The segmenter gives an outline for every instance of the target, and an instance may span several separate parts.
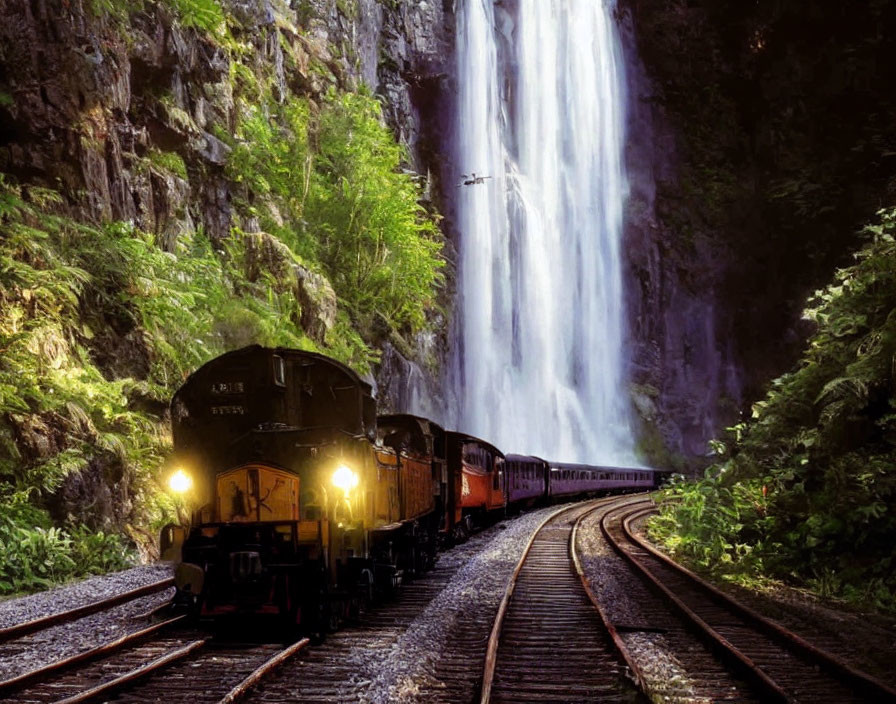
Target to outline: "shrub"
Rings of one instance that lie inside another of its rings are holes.
[[[896,608],[896,548],[891,537],[896,533],[896,382],[894,378],[896,349],[896,208],[879,212],[879,221],[865,229],[867,244],[856,253],[856,263],[837,272],[834,283],[814,294],[804,314],[817,325],[797,369],[773,381],[765,399],[753,405],[752,419],[730,429],[734,437],[729,457],[709,470],[704,480],[691,484],[678,484],[666,493],[677,501],[667,503],[651,530],[673,550],[719,572],[744,574],[760,563],[769,575],[849,598],[869,600],[888,608]],[[724,444],[717,443],[715,448],[728,452]]]
[[[404,153],[382,122],[379,102],[366,95],[334,92],[316,113],[305,99],[291,98],[281,106],[255,106],[249,109],[240,126],[228,167],[232,179],[246,185],[248,198],[237,204],[247,215],[258,217],[262,227],[288,244],[310,267],[317,261],[332,283],[337,294],[363,328],[369,328],[377,313],[396,325],[419,330],[441,282],[443,261],[435,220],[419,205],[420,188],[413,178],[399,169]]]

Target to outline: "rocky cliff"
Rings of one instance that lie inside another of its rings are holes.
[[[794,363],[812,326],[800,317],[808,295],[828,282],[835,268],[849,263],[861,226],[896,198],[896,132],[892,91],[896,4],[885,1],[856,6],[809,5],[799,2],[718,3],[624,0],[618,4],[626,35],[631,111],[628,163],[632,195],[626,220],[635,403],[643,422],[644,448],[653,461],[693,467],[706,463],[706,440],[750,413],[750,404],[762,396],[766,383]]]
[[[224,2],[226,27],[201,28],[177,15],[177,4],[153,3],[52,2],[48,1],[6,2],[0,10],[0,125],[0,170],[28,183],[58,189],[75,217],[92,222],[128,221],[172,247],[179,233],[201,227],[215,240],[225,239],[234,227],[251,233],[259,224],[233,209],[234,192],[242,187],[232,181],[224,168],[231,148],[221,136],[233,133],[238,119],[234,100],[244,68],[270,83],[279,100],[293,93],[318,100],[333,86],[354,90],[364,85],[383,99],[386,119],[411,156],[411,167],[427,180],[426,193],[438,193],[439,168],[436,160],[452,41],[451,2],[380,3],[375,0],[295,2],[257,0]],[[300,289],[305,300],[304,324],[313,338],[322,339],[322,328],[331,328],[335,300],[327,282],[304,275]],[[383,375],[385,396],[398,404],[407,394],[389,371]],[[386,359],[389,369],[405,365],[391,344]],[[122,364],[110,349],[108,365]]]
[[[315,110],[333,92],[366,88],[382,99],[384,119],[407,152],[405,170],[415,175],[428,208],[448,214],[442,230],[451,234],[450,165],[454,84],[454,0],[166,0],[126,3],[119,0],[7,0],[0,4],[0,164],[34,203],[48,187],[62,199],[57,208],[73,221],[97,225],[123,223],[151,236],[169,254],[193,232],[203,232],[213,248],[225,253],[232,232],[245,235],[240,260],[245,286],[264,283],[270,300],[285,295],[291,302],[286,314],[310,343],[349,357],[367,344],[379,350],[372,367],[382,407],[440,416],[439,383],[451,305],[451,278],[423,333],[412,334],[380,315],[366,321],[361,343],[347,324],[332,281],[265,231],[263,222],[281,226],[288,217],[259,182],[240,173],[241,161],[250,157],[239,134],[247,103],[285,105],[298,96]],[[625,0],[618,5],[625,38],[629,83],[629,138],[627,154],[631,195],[625,220],[633,400],[640,419],[641,450],[653,464],[686,468],[705,462],[706,442],[747,410],[766,382],[793,361],[807,333],[799,317],[803,299],[845,258],[859,224],[895,195],[893,101],[879,88],[892,78],[893,3],[830,13],[791,2],[745,9],[733,1],[718,5]],[[156,362],[142,324],[108,311],[75,334],[108,384],[146,379]],[[1,437],[11,465],[49,462],[71,450],[73,412],[19,415],[7,409]],[[126,486],[115,495],[101,488],[126,477],[121,461],[105,456],[63,483],[57,513],[91,521],[79,508],[85,496],[99,496],[100,514],[124,521],[131,510]],[[215,335],[232,345],[251,341],[251,316],[243,311]],[[159,415],[165,407],[160,394],[129,387],[126,407]],[[35,297],[28,287],[5,291],[3,303],[36,315]],[[82,315],[110,292],[100,289],[79,302]],[[82,422],[84,440],[96,442],[97,430]]]

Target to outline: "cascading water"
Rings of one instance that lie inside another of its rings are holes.
[[[459,169],[488,178],[458,188],[458,222],[461,235],[461,259],[459,269],[460,315],[455,360],[458,426],[511,451],[531,453],[558,460],[624,464],[635,463],[625,384],[623,289],[620,256],[623,206],[627,187],[621,158],[624,141],[624,69],[610,0],[518,0],[512,4],[487,0],[462,0],[458,9],[459,113],[457,143]]]

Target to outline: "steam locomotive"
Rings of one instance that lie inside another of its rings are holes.
[[[176,559],[177,602],[208,618],[235,614],[276,614],[279,622],[313,632],[323,632],[356,613],[366,602],[393,591],[403,580],[432,567],[439,546],[462,540],[480,523],[525,505],[606,491],[649,489],[655,485],[654,470],[552,463],[537,457],[506,455],[485,440],[445,429],[425,418],[403,414],[378,416],[370,386],[348,367],[326,356],[300,350],[251,346],[222,355],[195,371],[173,397],[171,411],[177,471],[171,476],[172,489],[183,491],[194,508],[188,528],[163,531],[163,551]]]

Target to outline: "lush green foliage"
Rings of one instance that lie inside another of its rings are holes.
[[[338,293],[362,316],[378,312],[397,324],[418,328],[423,325],[426,309],[433,303],[434,287],[440,280],[440,245],[436,238],[436,226],[418,203],[418,187],[411,176],[398,171],[403,153],[381,121],[379,104],[371,98],[354,93],[332,97],[321,113],[317,138],[316,177],[313,181],[308,209],[308,220],[321,236],[321,257]]]
[[[306,262],[319,262],[338,295],[362,327],[368,327],[376,313],[397,325],[417,329],[424,323],[426,309],[433,303],[435,289],[441,280],[440,269],[443,265],[435,223],[418,204],[419,188],[411,176],[400,171],[403,152],[382,122],[379,103],[367,95],[333,92],[319,110],[313,110],[308,100],[293,97],[278,107],[250,109],[241,124],[228,167],[234,179],[248,186],[248,198],[241,205],[247,213],[259,217],[261,226],[284,241]]]
[[[92,573],[99,574],[128,567],[135,557],[119,535],[92,531],[84,527],[65,529],[53,526],[48,515],[28,504],[21,495],[1,504],[3,509],[0,519],[0,553],[5,557],[0,563],[0,593],[27,591],[46,588],[56,583],[79,576]]]
[[[94,30],[124,38],[130,21],[152,12],[154,20],[192,30],[200,47],[213,41],[230,62],[230,82],[202,88],[222,97],[204,127],[233,147],[227,168],[238,224],[226,238],[212,241],[201,231],[156,237],[127,222],[77,222],[83,192],[60,193],[0,177],[0,555],[0,592],[34,589],[85,572],[118,567],[135,557],[131,544],[144,549],[177,511],[158,478],[171,446],[164,414],[171,395],[190,371],[224,351],[256,342],[324,351],[364,373],[369,371],[384,322],[410,331],[420,327],[440,281],[442,263],[434,218],[419,207],[419,185],[400,168],[404,154],[382,121],[379,105],[372,97],[326,89],[344,82],[320,56],[292,38],[298,31],[285,14],[270,26],[241,28],[219,0],[90,1],[87,6],[98,19]],[[188,181],[202,176],[209,165],[184,146],[142,144],[124,160],[137,176],[169,174]],[[143,95],[177,134],[198,135],[197,122],[171,91]],[[278,71],[257,49],[279,41],[286,73],[313,74],[315,98],[294,96]],[[238,131],[220,115],[231,111]],[[340,3],[341,12],[353,12],[351,3]],[[13,100],[0,92],[0,106]]]
[[[227,39],[226,14],[219,0],[162,0],[184,27],[193,28],[217,39]],[[143,10],[146,6],[146,0],[89,0],[88,6],[94,15],[110,17],[120,22],[124,22],[128,18],[129,14]]]
[[[172,515],[172,505],[159,490],[157,475],[169,448],[166,426],[158,414],[187,373],[208,359],[228,349],[252,343],[317,349],[299,327],[300,306],[293,289],[264,274],[249,280],[246,274],[247,240],[237,231],[225,251],[215,251],[202,233],[181,237],[174,252],[162,251],[152,236],[117,222],[101,228],[82,225],[55,213],[59,197],[51,191],[20,187],[0,179],[0,277],[0,515],[6,515],[1,536],[6,562],[0,573],[0,590],[33,588],[80,571],[96,569],[105,558],[118,565],[122,554],[116,539],[80,528],[85,516],[62,518],[62,527],[55,528],[43,507],[67,482],[100,473],[103,483],[126,485],[136,505],[123,515],[102,515],[121,508],[105,506],[92,520],[94,530],[119,519],[151,534]],[[342,316],[334,327],[331,354],[364,367],[368,349]],[[101,362],[129,371],[117,379]],[[31,501],[34,511],[13,510]],[[103,546],[114,548],[104,559]]]
[[[668,503],[652,529],[672,550],[710,568],[741,575],[758,568],[785,579],[793,579],[824,591],[896,607],[896,543],[896,374],[896,209],[880,212],[880,221],[864,230],[869,242],[857,253],[854,265],[838,271],[835,283],[815,293],[805,313],[817,326],[798,369],[775,380],[765,399],[753,406],[753,419],[732,429],[732,449],[718,441],[713,447],[727,458],[710,469],[704,481],[678,484],[667,493],[678,501]]]
[[[230,174],[244,186],[241,208],[258,219],[271,236],[260,246],[258,236],[235,230],[226,242],[213,244],[201,232],[182,234],[168,252],[153,237],[128,224],[84,225],[64,216],[61,198],[51,190],[16,185],[0,177],[0,351],[0,516],[0,543],[7,557],[0,573],[0,591],[37,588],[84,571],[118,566],[129,558],[119,539],[102,532],[110,526],[128,524],[132,539],[145,543],[175,510],[158,485],[158,472],[170,447],[161,414],[171,394],[189,372],[220,352],[251,343],[320,349],[366,372],[374,354],[355,329],[378,313],[400,325],[420,326],[440,276],[435,224],[417,205],[417,184],[398,170],[401,152],[380,120],[378,104],[367,96],[335,95],[318,111],[299,98],[285,101],[271,121],[259,110],[247,112],[231,161]],[[329,274],[344,305],[321,347],[304,334],[294,267],[299,265]],[[68,485],[126,485],[128,500],[77,515],[61,515],[54,497]],[[148,163],[186,178],[184,161],[174,153],[150,151]]]
[[[171,173],[183,179],[187,179],[187,169],[182,157],[174,152],[166,152],[154,149],[151,149],[148,154],[150,163],[163,170]]]
[[[226,16],[218,0],[166,0],[175,11],[181,22],[186,27],[194,27],[213,35],[223,36],[226,29],[225,24]]]

